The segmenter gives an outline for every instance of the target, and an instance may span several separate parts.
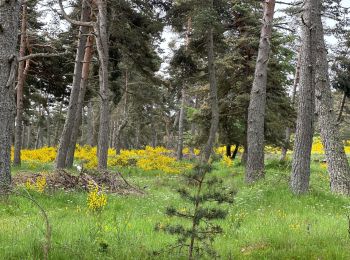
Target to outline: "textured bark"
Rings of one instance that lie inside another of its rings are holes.
[[[322,4],[320,0],[317,9],[315,26],[316,32],[316,60],[315,77],[316,99],[316,113],[318,116],[318,120],[320,127],[320,132],[322,141],[325,151],[327,166],[330,176],[330,187],[332,192],[346,195],[350,195],[350,167],[345,153],[343,144],[339,136],[339,132],[335,112],[333,108],[333,103],[329,77],[329,70],[327,58],[327,52],[324,39],[324,32],[321,17],[321,12]]]
[[[345,104],[347,96],[345,92],[344,92],[340,107],[339,112],[337,119],[337,121],[339,124],[342,120],[342,116],[344,109]]]
[[[98,10],[97,21],[94,28],[96,35],[96,43],[100,64],[99,74],[100,94],[101,101],[100,106],[100,123],[98,141],[98,169],[103,170],[107,169],[108,146],[109,130],[109,78],[108,64],[109,60],[109,49],[107,27],[107,0],[97,0],[96,2]]]
[[[183,86],[181,93],[181,104],[179,120],[179,126],[177,148],[177,160],[182,160],[183,158],[183,148],[184,134],[184,130],[185,112],[185,98],[186,100],[185,93],[185,89]]]
[[[307,193],[309,186],[311,151],[314,127],[315,94],[314,69],[316,61],[315,58],[315,51],[314,47],[316,46],[315,37],[315,16],[318,6],[317,4],[318,0],[305,0],[302,18],[302,36],[301,57],[300,80],[300,84],[297,121],[293,155],[291,182],[291,188],[293,193],[298,194]]]
[[[63,101],[61,101],[60,104],[59,108],[58,119],[55,126],[54,142],[54,146],[56,147],[58,143],[59,139],[59,134],[61,126],[60,124],[63,106]]]
[[[70,100],[68,108],[67,115],[64,127],[61,136],[59,146],[57,153],[56,162],[56,168],[66,168],[66,158],[69,146],[71,139],[72,133],[75,123],[80,88],[80,84],[82,76],[83,60],[85,51],[85,47],[87,38],[86,34],[89,32],[89,28],[84,26],[80,26],[78,38],[78,43],[74,70],[74,74],[70,97]],[[82,3],[81,21],[85,22],[89,20],[90,16],[90,9],[88,5],[85,0]]]
[[[90,70],[90,66],[93,53],[93,36],[89,36],[87,40],[86,45],[84,57],[84,61],[82,71],[82,78],[80,84],[80,88],[78,100],[77,109],[75,117],[75,123],[71,135],[71,139],[67,153],[66,160],[66,167],[71,167],[73,166],[75,150],[82,123],[82,116],[84,105],[85,94],[86,92],[89,75]]]
[[[300,68],[301,58],[300,51],[299,49],[297,64],[295,72],[293,87],[292,97],[291,104],[294,108],[296,98],[297,88],[299,84],[300,80]],[[285,135],[284,146],[282,147],[281,156],[281,161],[285,161],[286,159],[287,152],[290,147],[290,143],[291,131],[290,127],[287,127],[286,130]]]
[[[88,104],[87,117],[87,144],[91,146],[94,146],[94,131],[95,133],[94,126],[94,117],[92,103],[90,100]]]
[[[255,73],[253,84],[250,96],[250,102],[248,110],[247,151],[247,159],[245,181],[248,183],[252,183],[264,177],[264,125],[266,105],[266,96],[267,74],[268,62],[271,48],[270,43],[272,32],[272,27],[275,5],[275,0],[265,0],[264,7],[263,25],[262,27]]]
[[[31,138],[32,132],[31,125],[30,123],[27,127],[26,146],[24,146],[28,149],[30,149],[31,145]]]
[[[0,194],[6,191],[11,183],[10,162],[11,139],[13,131],[13,126],[15,109],[14,98],[14,87],[17,61],[16,60],[17,30],[19,13],[18,12],[18,2],[15,0],[10,0],[6,1],[0,1],[0,61],[0,139]]]
[[[121,146],[121,136],[123,129],[127,126],[128,122],[128,118],[129,114],[128,109],[128,96],[129,80],[129,76],[128,69],[126,69],[125,76],[125,83],[124,102],[123,113],[123,117],[122,121],[117,124],[116,127],[114,137],[114,147],[116,151],[116,154],[120,154]]]
[[[213,31],[214,29],[210,28],[208,34],[208,68],[209,72],[210,94],[211,116],[211,123],[209,135],[206,145],[203,150],[203,154],[202,161],[206,163],[209,161],[211,155],[213,150],[219,123],[219,110],[217,92],[217,86],[215,66],[214,48]]]
[[[14,154],[14,158],[13,165],[20,165],[21,161],[20,152],[22,147],[23,117],[23,90],[26,78],[27,73],[29,69],[30,60],[25,61],[20,61],[18,69],[18,79],[16,88],[17,92],[17,101],[16,114],[15,133]],[[20,43],[19,58],[23,57],[25,56],[27,37],[27,5],[26,1],[23,1],[22,6],[22,11],[21,32]]]

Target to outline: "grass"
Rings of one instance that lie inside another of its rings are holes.
[[[223,259],[350,259],[350,242],[347,216],[350,212],[350,199],[330,194],[327,174],[320,164],[315,162],[312,166],[311,186],[309,194],[302,196],[295,196],[290,193],[288,185],[290,166],[270,159],[266,166],[266,178],[252,186],[245,186],[243,179],[244,168],[238,165],[228,169],[217,163],[213,174],[223,177],[227,185],[233,186],[238,190],[234,206],[227,206],[230,214],[225,221],[219,221],[225,231],[215,242],[215,248]],[[101,214],[93,214],[87,210],[86,193],[78,192],[31,193],[48,213],[52,227],[52,246],[49,259],[155,259],[153,251],[162,249],[175,241],[175,238],[154,230],[155,223],[165,223],[178,220],[170,219],[163,214],[167,205],[182,206],[182,202],[175,190],[182,181],[181,176],[142,172],[137,169],[123,169],[128,180],[145,189],[146,196],[126,196],[108,195],[108,204]],[[44,221],[38,209],[27,199],[15,195],[0,201],[0,259],[41,259],[45,232]],[[183,259],[185,255],[175,251],[155,257],[162,259]],[[16,175],[24,171],[28,172],[28,165],[15,169]],[[52,165],[45,165],[38,169],[29,169],[31,171],[50,170]]]

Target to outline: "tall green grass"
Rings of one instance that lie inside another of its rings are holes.
[[[309,194],[302,196],[295,196],[288,190],[290,164],[271,160],[267,162],[265,179],[252,186],[245,185],[243,175],[244,170],[242,166],[226,168],[217,163],[212,174],[224,177],[226,184],[235,187],[238,192],[233,206],[227,206],[230,213],[226,220],[220,222],[226,232],[215,241],[215,248],[223,259],[350,259],[350,240],[348,232],[347,214],[350,214],[350,198],[334,195],[329,192],[329,185],[326,172],[317,162],[312,165],[311,187]],[[83,192],[71,192],[59,191],[42,194],[32,192],[33,197],[47,210],[52,227],[52,246],[49,259],[184,259],[186,252],[169,252],[156,256],[151,253],[162,249],[174,242],[174,238],[153,229],[156,223],[165,223],[178,220],[170,219],[163,214],[167,205],[181,206],[183,202],[175,191],[182,181],[181,175],[167,175],[156,172],[149,173],[134,169],[123,169],[126,178],[146,191],[144,196],[132,195],[126,196],[108,195],[108,204],[101,214],[93,214],[87,210],[86,200],[87,194]],[[14,195],[0,200],[0,259],[41,259],[45,228],[44,221],[38,209],[27,199]],[[26,169],[16,169],[18,175]]]

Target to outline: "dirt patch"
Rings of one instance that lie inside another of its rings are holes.
[[[101,189],[109,193],[125,195],[134,194],[143,195],[144,191],[132,185],[123,177],[121,173],[117,172],[114,173],[106,171],[105,172],[93,171],[89,171],[85,170],[81,172],[76,175],[74,175],[64,170],[59,170],[49,173],[19,173],[13,176],[13,181],[14,185],[19,186],[25,186],[27,182],[35,184],[39,178],[45,177],[46,181],[46,188],[50,190],[65,190],[69,191],[76,190],[83,190],[88,191],[89,184],[97,185]]]

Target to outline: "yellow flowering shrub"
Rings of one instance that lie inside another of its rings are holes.
[[[107,195],[100,190],[98,186],[90,182],[88,187],[89,191],[87,199],[87,206],[90,210],[95,211],[99,211],[103,209],[107,204]]]
[[[233,160],[227,156],[225,155],[223,156],[222,157],[222,158],[220,162],[224,167],[231,167],[233,164]]]
[[[44,176],[39,176],[36,180],[35,182],[34,182],[29,179],[26,180],[25,186],[28,190],[32,190],[37,192],[42,193],[44,192],[47,185],[46,177]]]

